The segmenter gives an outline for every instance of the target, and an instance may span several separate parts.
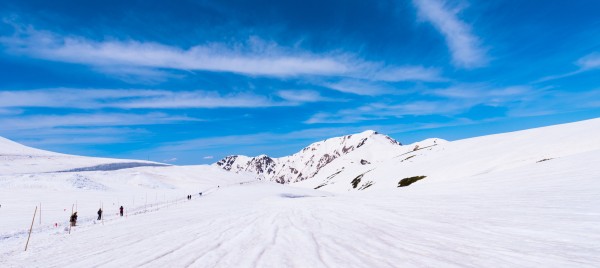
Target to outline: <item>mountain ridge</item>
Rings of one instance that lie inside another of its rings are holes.
[[[335,137],[312,143],[292,155],[274,158],[264,154],[253,157],[242,155],[233,155],[227,156],[213,164],[229,171],[237,173],[248,172],[255,174],[259,179],[273,181],[279,183],[291,183],[303,181],[312,178],[318,174],[323,168],[341,157],[352,155],[356,155],[356,161],[362,165],[366,165],[383,160],[406,151],[409,149],[393,138],[373,130],[369,130],[358,133]],[[434,143],[444,141],[440,139],[432,139]]]

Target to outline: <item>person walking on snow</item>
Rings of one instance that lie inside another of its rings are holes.
[[[71,226],[76,226],[77,216],[78,218],[77,213],[78,212],[75,212],[71,215],[70,220]]]
[[[120,215],[122,218],[123,214],[123,210],[124,210],[123,206],[120,206],[119,212],[120,210]]]
[[[101,220],[102,215],[102,211],[103,212],[101,208],[100,208],[97,213],[98,215],[98,219],[96,220]]]

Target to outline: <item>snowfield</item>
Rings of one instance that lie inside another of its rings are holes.
[[[298,183],[282,185],[254,179],[256,174],[229,172],[215,166],[150,166],[111,170],[41,173],[36,170],[55,170],[42,162],[42,168],[29,172],[23,167],[38,161],[9,162],[2,160],[3,172],[0,177],[0,256],[1,267],[274,267],[600,267],[600,118],[575,123],[444,143],[364,165],[352,163],[363,156],[351,153],[337,158],[319,171],[324,173]],[[42,222],[36,217],[28,251],[24,250],[34,209],[42,203]],[[76,203],[81,218],[69,235],[67,227],[71,206]],[[396,187],[400,179],[419,175],[428,176],[406,187]],[[101,160],[87,161],[71,155],[78,160],[69,169],[98,165]],[[96,212],[102,203],[105,211],[105,221],[96,221]],[[116,215],[119,205],[126,207],[126,217]],[[365,172],[357,186],[353,188],[352,181]],[[193,200],[186,200],[186,194],[192,194]],[[373,186],[362,187],[369,180]]]

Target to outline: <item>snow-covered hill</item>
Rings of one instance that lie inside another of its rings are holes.
[[[273,158],[263,155],[252,158],[244,156],[229,156],[214,164],[226,170],[234,172],[251,172],[259,178],[282,183],[293,183],[297,186],[338,192],[396,188],[412,180],[422,183],[433,183],[440,180],[450,180],[527,166],[538,165],[543,162],[566,156],[600,149],[600,118],[579,122],[449,142],[441,139],[429,139],[409,145],[403,145],[391,138],[373,131],[333,138],[312,144],[294,155],[278,158]]]
[[[293,155],[279,158],[272,158],[266,155],[261,155],[254,157],[239,155],[227,156],[214,164],[226,170],[234,172],[249,172],[255,174],[260,179],[264,179],[280,183],[293,183],[303,181],[325,173],[320,171],[329,166],[341,167],[346,166],[369,166],[413,150],[446,142],[440,139],[431,139],[404,147],[397,141],[385,135],[370,130],[361,133],[332,138],[311,144]],[[331,176],[327,172],[324,176]]]
[[[314,178],[297,184],[304,187],[317,188],[328,191],[343,191],[383,189],[392,189],[398,187],[401,180],[415,177],[426,176],[415,185],[434,184],[443,181],[455,182],[463,178],[504,171],[524,167],[533,167],[543,165],[562,157],[600,150],[600,119],[594,119],[585,121],[480,137],[450,142],[438,142],[431,146],[420,146],[417,150],[406,152],[373,164],[364,166],[347,164],[351,159],[340,159],[333,164],[325,167]]]
[[[51,223],[63,224],[73,206],[80,211],[94,212],[102,203],[114,208],[116,204],[124,205],[127,211],[136,212],[148,205],[153,206],[182,199],[189,194],[196,195],[222,186],[256,180],[246,174],[232,174],[217,167],[205,165],[195,166],[174,166],[145,161],[87,157],[61,154],[30,148],[3,138],[0,142],[0,245],[3,238],[21,234],[23,219],[30,217],[30,208],[43,204],[44,221],[47,225]]]
[[[88,157],[63,154],[32,148],[12,141],[0,136],[0,175],[48,172],[71,171],[116,170],[126,168],[145,166],[168,166],[165,164],[147,161]]]

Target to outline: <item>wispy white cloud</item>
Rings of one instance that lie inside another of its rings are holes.
[[[480,67],[485,65],[488,61],[485,49],[483,48],[480,38],[473,34],[470,25],[462,21],[458,17],[458,13],[462,10],[459,8],[451,8],[446,0],[413,0],[413,3],[417,9],[420,18],[431,23],[444,37],[453,59],[453,63],[457,66],[468,68]]]
[[[334,90],[346,93],[367,96],[374,96],[394,93],[397,90],[384,83],[368,81],[356,79],[343,79],[343,80],[335,82],[324,83],[323,86]]]
[[[371,120],[384,119],[385,117],[380,115],[374,114],[364,114],[356,110],[348,109],[346,110],[341,110],[333,113],[327,112],[319,112],[313,115],[307,120],[303,123],[308,124],[340,124],[353,123],[367,121]]]
[[[168,163],[172,163],[177,161],[178,159],[174,157],[172,158],[166,159],[161,162]]]
[[[37,148],[66,153],[71,153],[83,155],[107,155],[101,151],[106,147],[98,145],[111,145],[129,143],[133,141],[138,141],[150,135],[149,131],[140,126],[74,126],[70,127],[54,126],[46,124],[37,124],[33,122],[30,126],[24,125],[0,127],[0,136],[8,138],[23,144]],[[3,125],[14,121],[5,118],[0,118]],[[31,117],[26,117],[22,120],[29,120]]]
[[[403,66],[397,67],[393,66],[389,66],[377,68],[374,66],[371,68],[364,68],[367,72],[362,75],[357,75],[354,77],[378,81],[394,82],[401,81],[422,81],[433,82],[446,81],[447,79],[442,77],[438,68],[428,68],[421,66]]]
[[[315,114],[303,123],[308,124],[332,124],[353,123],[372,120],[379,120],[391,118],[400,118],[406,116],[434,115],[435,114],[452,115],[463,111],[470,106],[464,102],[430,101],[415,101],[396,104],[382,103],[371,103],[352,109],[344,109],[334,112],[319,112]]]
[[[291,103],[306,103],[317,102],[334,101],[333,99],[322,96],[318,91],[310,90],[281,90],[276,93],[276,95],[285,100]]]
[[[187,48],[182,48],[150,42],[112,40],[96,41],[77,36],[63,36],[50,32],[37,30],[30,26],[14,25],[16,33],[11,36],[0,37],[0,43],[10,53],[48,60],[88,65],[102,72],[121,75],[128,74],[142,76],[161,76],[161,70],[169,69],[173,70],[227,72],[256,76],[286,77],[307,75],[324,76],[344,76],[386,81],[435,81],[440,80],[439,70],[418,66],[388,66],[382,63],[367,61],[348,53],[336,52],[317,54],[296,48],[289,48],[257,38],[250,38],[247,42],[233,45],[218,43],[203,44]]]
[[[596,52],[587,55],[577,60],[577,65],[583,70],[587,70],[596,69],[600,68],[600,53]]]
[[[12,131],[21,130],[26,130],[45,129],[59,127],[96,127],[119,126],[154,125],[204,121],[200,119],[186,116],[170,115],[163,113],[132,114],[124,113],[75,113],[64,115],[36,115],[9,117],[0,117],[0,124],[2,127]]]
[[[25,138],[19,137],[18,142],[34,147],[46,147],[54,145],[73,145],[92,144],[96,145],[101,144],[113,144],[124,143],[128,141],[128,139],[122,136],[84,136],[54,137],[36,136],[38,137]]]
[[[579,67],[577,70],[561,74],[553,75],[544,77],[535,81],[534,83],[544,82],[564,78],[568,77],[589,71],[596,70],[600,69],[600,52],[595,52],[584,56],[578,59],[574,64]]]
[[[215,157],[213,156],[204,156],[203,159],[208,160],[212,159]]]
[[[585,91],[574,93],[570,91],[551,89],[538,92],[538,94],[532,96],[525,101],[515,104],[508,112],[508,116],[514,117],[533,116],[567,113],[585,110],[596,109],[600,107],[600,89]]]
[[[539,89],[528,86],[521,86],[495,87],[484,84],[460,84],[444,88],[434,89],[427,89],[421,90],[420,95],[426,97],[412,101],[394,101],[369,103],[352,109],[343,109],[332,112],[317,112],[303,123],[310,124],[341,124],[395,118],[401,118],[407,116],[439,115],[449,117],[456,116],[467,111],[471,108],[478,105],[499,106],[508,106],[515,107],[523,103],[531,102],[543,95],[549,88],[543,88]]]
[[[60,107],[69,108],[88,108],[92,109],[106,107],[113,101],[121,99],[126,99],[149,98],[165,95],[165,91],[141,90],[98,89],[83,89],[61,88],[51,88],[49,89],[23,90],[8,90],[0,91],[0,107],[47,107],[56,108]]]
[[[0,107],[0,116],[7,115],[17,115],[22,113],[23,111],[21,109],[11,108],[1,108],[1,105]]]
[[[131,109],[136,108],[166,108],[170,109],[187,108],[248,108],[261,107],[288,106],[292,104],[279,101],[274,101],[264,96],[261,96],[250,93],[235,93],[224,95],[214,92],[197,91],[195,92],[166,92],[161,96],[154,97],[131,101],[120,101],[113,103],[114,107]]]
[[[91,109],[109,108],[130,109],[147,109],[151,108],[168,109],[203,108],[243,108],[285,106],[298,105],[305,102],[312,102],[326,100],[322,98],[310,98],[310,94],[318,94],[307,91],[301,91],[293,101],[288,98],[294,98],[288,93],[279,94],[282,100],[273,100],[266,96],[257,95],[252,93],[232,93],[223,95],[213,91],[177,91],[130,89],[85,89],[63,88],[52,88],[50,89],[22,90],[0,91],[0,108],[21,107],[39,107],[62,108]]]
[[[469,101],[476,104],[482,103],[489,104],[500,104],[511,101],[522,101],[542,93],[546,88],[539,89],[523,85],[503,87],[494,87],[483,84],[459,84],[447,88],[435,89],[425,91],[425,94],[448,98],[451,99]]]

